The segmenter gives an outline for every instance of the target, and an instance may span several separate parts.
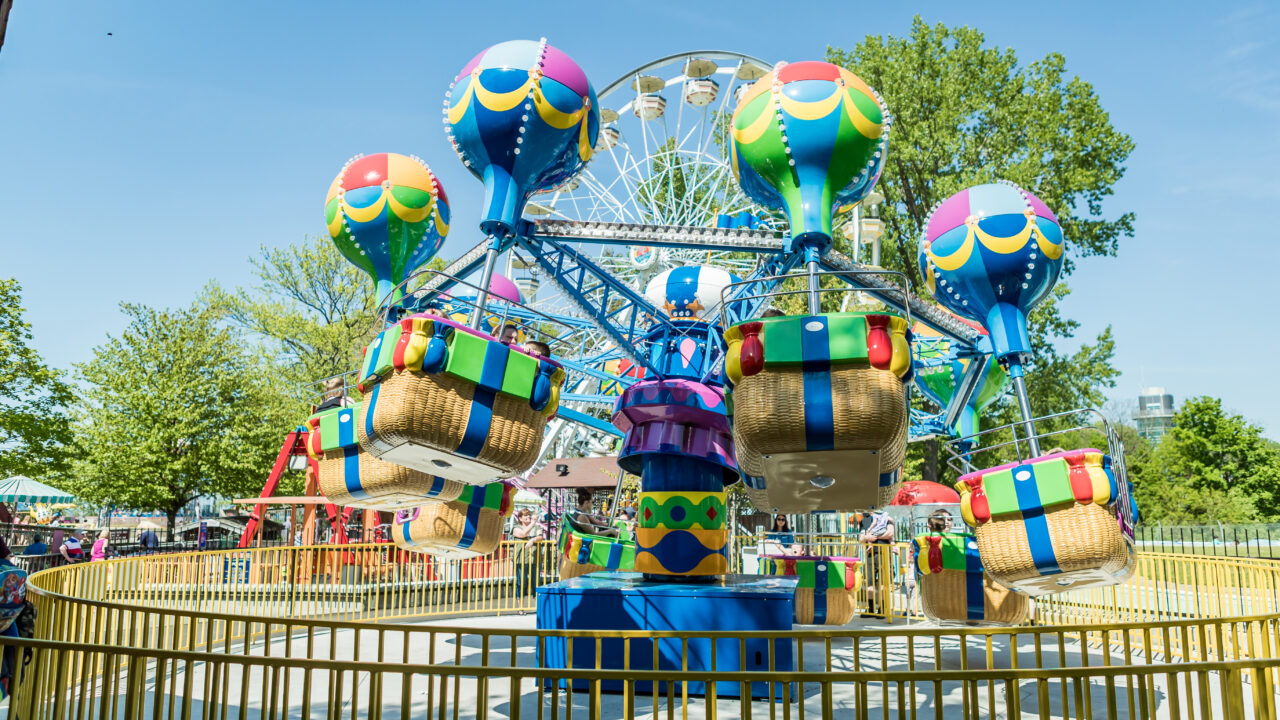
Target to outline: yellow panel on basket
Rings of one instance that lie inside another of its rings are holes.
[[[853,510],[873,507],[878,504],[879,477],[879,452],[874,450],[830,450],[772,454],[763,456],[765,476],[767,480],[766,490],[772,511],[787,513],[809,512],[815,510]],[[834,480],[829,487],[818,487],[825,482],[820,478],[830,478]],[[817,485],[813,481],[815,477],[819,478]]]

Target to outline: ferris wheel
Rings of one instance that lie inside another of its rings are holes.
[[[557,219],[673,226],[693,226],[777,224],[775,220],[752,202],[735,181],[729,157],[729,122],[738,97],[747,87],[768,73],[773,63],[739,53],[720,51],[695,51],[665,57],[637,67],[612,82],[598,94],[602,123],[591,164],[567,185],[534,198],[526,212],[535,219]],[[710,264],[730,269],[748,270],[756,261],[729,253],[638,245],[625,249],[599,250],[597,261],[613,273],[640,285],[653,274],[677,265]]]

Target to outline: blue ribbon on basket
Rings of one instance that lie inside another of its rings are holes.
[[[815,564],[815,583],[813,600],[814,608],[814,624],[825,624],[827,613],[827,596],[829,577],[828,562],[820,561]]]
[[[976,543],[973,539],[966,539],[965,544],[967,617],[971,620],[984,620],[985,614],[984,570]]]
[[[1048,528],[1044,508],[1040,500],[1034,473],[1034,468],[1030,465],[1021,465],[1013,469],[1014,486],[1019,506],[1022,510],[1023,523],[1034,565],[1041,575],[1060,574],[1062,571],[1057,562]],[[1018,480],[1022,471],[1027,471],[1028,479]]]
[[[802,371],[806,449],[810,451],[834,450],[834,418],[830,371],[831,367],[827,319],[821,316],[811,316],[802,323]],[[821,329],[809,330],[808,326],[813,323],[820,323]]]

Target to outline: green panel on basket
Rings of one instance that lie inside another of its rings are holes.
[[[988,500],[990,513],[993,516],[1019,512],[1019,508],[1012,470],[1005,469],[984,475],[982,479],[982,485]]]
[[[356,445],[356,434],[354,426],[355,419],[360,417],[360,404],[350,407],[342,407],[326,410],[311,417],[318,418],[322,452],[326,452]],[[347,436],[351,441],[346,445],[340,444],[340,439],[343,435],[340,426],[339,416],[345,411],[349,414],[353,425],[348,430]]]
[[[466,379],[477,384],[481,381],[484,365],[485,355],[489,344],[488,340],[465,331],[459,330],[451,334],[449,353],[445,371],[452,375]]]
[[[816,585],[816,569],[812,562],[799,561],[795,563],[796,576],[798,579],[797,587],[800,588],[814,589]]]
[[[532,388],[538,371],[539,363],[536,359],[517,351],[511,350],[509,354],[503,379],[502,392],[506,394],[526,400],[530,399]]]
[[[865,361],[868,356],[865,318],[859,315],[843,314],[833,314],[828,316],[828,338],[830,359],[832,363],[847,363],[861,360]]]
[[[374,371],[377,376],[384,376],[393,370],[393,360],[395,348],[402,333],[401,325],[395,324],[382,332],[382,341]]]
[[[967,569],[966,550],[966,544],[973,541],[973,537],[956,534],[943,534],[940,546],[943,569],[948,570],[959,570],[963,571]]]
[[[782,317],[763,320],[762,338],[765,354],[766,365],[779,364],[800,364],[803,360],[801,342],[802,322],[805,318],[797,317]]]
[[[1034,478],[1042,507],[1048,507],[1064,503],[1076,502],[1069,478],[1069,466],[1065,459],[1057,458],[1050,460],[1034,463],[1030,466],[1034,471]]]

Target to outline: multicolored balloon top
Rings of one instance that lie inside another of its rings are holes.
[[[923,394],[940,407],[947,408],[973,360],[967,357],[958,357],[952,352],[951,343],[944,335],[919,322],[911,329],[915,339],[913,350],[915,363],[914,382]],[[1006,392],[1011,382],[1007,371],[994,361],[988,363],[986,370],[978,382],[966,406],[961,412],[956,429],[960,437],[966,437],[978,431],[978,414]],[[963,322],[980,330],[985,336],[988,332],[975,322],[959,318]]]
[[[579,171],[590,158],[601,125],[595,92],[582,69],[569,56],[543,41],[508,41],[481,52],[464,67],[451,86],[445,109],[445,127],[455,150],[471,172],[484,181],[485,199],[480,228],[487,234],[502,236],[511,235],[530,195],[561,185]]]
[[[645,295],[648,300],[675,319],[706,319],[719,307],[721,300],[721,291],[730,284],[740,282],[740,278],[720,268],[709,266],[685,266],[666,270],[653,278],[646,287]]]
[[[439,181],[420,158],[391,153],[381,153],[367,156],[358,155],[347,162],[332,182],[326,197],[325,220],[333,242],[348,260],[374,278],[380,301],[411,273],[437,254],[448,232],[450,219],[448,200]]]
[[[947,308],[960,315],[976,320],[990,331],[997,357],[1020,359],[1031,352],[1026,329],[1026,314],[1050,292],[1060,273],[1063,260],[1064,238],[1056,217],[1038,197],[1012,183],[1003,181],[964,189],[941,203],[929,216],[920,246],[919,265],[929,290]]]
[[[870,192],[879,176],[886,158],[889,122],[887,111],[879,95],[853,73],[827,62],[800,62],[780,66],[750,87],[742,96],[732,119],[732,166],[741,188],[754,200],[767,207],[784,208],[790,223],[793,248],[809,245],[825,248],[831,243],[833,207],[857,202]]]

